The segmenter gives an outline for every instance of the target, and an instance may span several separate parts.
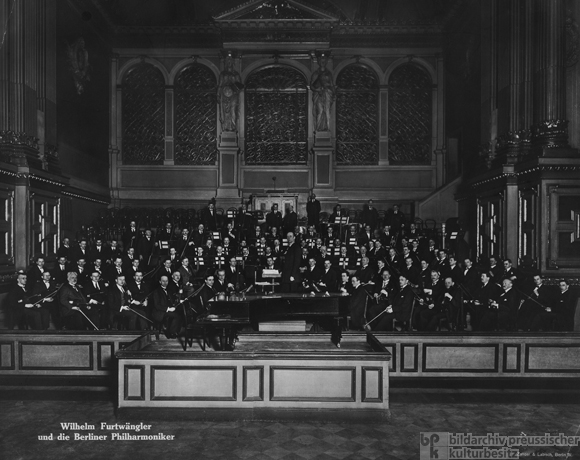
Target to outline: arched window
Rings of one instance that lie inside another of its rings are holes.
[[[161,71],[149,63],[141,63],[128,71],[123,80],[122,91],[122,152],[123,164],[144,165],[154,165],[163,164],[164,156],[164,131],[165,113],[164,109],[165,91],[165,83]]]
[[[372,70],[361,64],[351,64],[344,68],[337,77],[337,92],[336,115],[337,120],[336,133],[337,164],[350,165],[367,165],[378,164],[378,104],[379,82],[377,77]]]
[[[389,79],[388,138],[388,150],[389,164],[396,165],[419,165],[430,164],[431,160],[432,106],[432,82],[430,77],[424,69],[412,63],[407,63],[396,68],[392,73]]]
[[[214,164],[217,160],[217,146],[216,139],[217,135],[216,122],[217,113],[216,102],[216,78],[212,71],[206,66],[199,64],[192,64],[181,70],[176,79],[174,87],[175,101],[175,164],[184,165],[203,165]]]
[[[245,164],[307,164],[307,83],[305,77],[298,71],[291,67],[279,65],[272,65],[260,69],[250,75],[247,80],[245,90],[246,147],[245,156]]]

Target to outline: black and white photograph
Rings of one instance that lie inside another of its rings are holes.
[[[315,460],[580,459],[580,0],[0,0],[0,458],[19,460],[136,459],[235,460]]]

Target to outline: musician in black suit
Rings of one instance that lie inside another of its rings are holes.
[[[156,234],[157,240],[157,241],[161,241],[166,242],[171,246],[175,238],[175,236],[173,230],[172,224],[168,222],[165,227],[165,228],[160,231]]]
[[[25,329],[27,320],[31,323],[37,321],[38,314],[33,306],[33,303],[29,301],[29,295],[26,289],[27,281],[27,275],[23,272],[19,272],[17,276],[17,284],[9,291],[6,302],[7,303],[6,316],[6,324],[9,330],[12,330],[15,326],[19,329]]]
[[[145,316],[145,311],[137,305],[131,303],[131,293],[126,287],[124,275],[119,275],[115,280],[114,284],[110,286],[107,295],[107,302],[110,309],[114,315],[114,327],[120,328],[122,322],[127,322],[127,330],[143,330],[147,328],[146,321],[140,315]]]
[[[283,233],[286,233],[290,231],[294,231],[298,224],[298,218],[296,213],[291,204],[286,210],[285,214],[282,221],[282,225]]]
[[[201,219],[203,223],[206,230],[211,231],[216,231],[218,227],[218,221],[214,203],[210,201],[207,207],[202,210],[201,215]]]
[[[32,325],[32,328],[38,330],[47,330],[49,327],[51,315],[55,326],[58,330],[60,326],[60,318],[58,302],[55,301],[55,297],[58,287],[51,280],[51,273],[45,270],[41,279],[37,281],[32,291],[32,293],[35,303],[39,301],[37,310],[39,314],[36,320],[36,324]]]
[[[62,284],[66,282],[67,278],[67,274],[70,269],[70,267],[65,257],[61,256],[62,257],[58,257],[56,266],[52,271],[54,281],[58,284]]]
[[[90,275],[89,270],[86,265],[86,260],[82,258],[78,258],[76,262],[76,266],[71,269],[77,274],[77,281],[80,286],[84,286],[84,283],[88,280]]]
[[[195,298],[194,307],[198,315],[201,315],[207,312],[211,313],[210,309],[211,307],[210,300],[214,298],[216,294],[216,292],[214,288],[215,278],[213,274],[207,274],[204,280],[204,284],[199,292]]]
[[[363,210],[361,214],[361,223],[365,226],[369,226],[373,230],[377,227],[379,220],[379,215],[377,209],[373,205],[373,200],[371,199],[363,206]]]
[[[77,283],[78,277],[76,272],[72,271],[67,274],[67,282],[62,287],[59,292],[60,314],[63,321],[63,326],[70,330],[85,330],[88,328],[93,331],[94,328],[83,314],[84,313],[96,326],[95,319],[98,323],[98,311],[90,306],[82,291]]]
[[[363,285],[374,285],[375,283],[374,281],[375,273],[373,269],[369,264],[370,261],[368,257],[361,257],[361,265],[356,272],[357,277]]]
[[[127,289],[131,292],[130,302],[131,309],[134,306],[146,312],[146,317],[150,318],[150,307],[148,302],[149,292],[149,288],[143,279],[143,273],[139,271],[135,273],[135,274],[132,280],[127,283]]]
[[[569,288],[569,283],[566,279],[559,280],[559,291],[554,297],[552,302],[551,311],[547,312],[550,316],[547,321],[541,317],[537,319],[544,324],[549,323],[553,324],[554,328],[559,331],[574,331],[574,319],[576,307],[577,296],[573,295]]]
[[[497,310],[497,318],[496,329],[503,331],[515,331],[519,304],[519,296],[517,292],[513,287],[513,281],[509,278],[505,278],[502,282],[502,287],[503,291],[497,301],[491,303]]]
[[[168,290],[169,278],[164,274],[159,280],[159,286],[154,292],[152,296],[153,304],[152,315],[153,319],[159,323],[163,322],[167,324],[166,334],[167,338],[175,338],[180,330],[182,322],[181,314],[174,305],[169,291]]]
[[[228,289],[232,291],[238,292],[246,288],[245,281],[245,277],[244,272],[242,267],[238,267],[236,256],[229,257],[229,264],[225,271],[225,277]]]
[[[58,249],[56,254],[58,258],[64,257],[68,263],[72,261],[71,255],[72,257],[72,249],[70,245],[70,239],[65,237],[62,242],[62,243]]]
[[[474,314],[475,318],[472,318],[472,323],[474,323],[474,329],[488,331],[493,327],[493,321],[490,310],[493,308],[492,303],[497,302],[501,294],[501,288],[495,283],[491,281],[490,275],[487,271],[481,274],[481,284],[474,294]]]
[[[32,291],[38,281],[40,281],[45,270],[44,268],[45,260],[43,256],[39,256],[35,258],[35,262],[30,268],[27,273],[27,284],[28,288]]]
[[[320,275],[320,280],[318,284],[319,288],[321,292],[338,292],[338,275],[332,264],[330,259],[326,258],[323,263],[323,270]]]
[[[304,290],[308,292],[318,292],[318,284],[320,280],[321,274],[321,269],[317,266],[317,262],[314,257],[310,257],[308,266],[302,275],[302,281]]]
[[[393,319],[394,319],[400,322],[409,322],[415,296],[406,278],[402,274],[399,278],[399,291],[393,296],[391,304],[387,306],[386,312],[377,318],[375,326],[369,325],[372,330],[383,331],[392,331],[393,327]],[[368,319],[372,320],[376,315]]]
[[[538,331],[541,326],[540,319],[536,320],[536,316],[541,315],[546,311],[546,308],[551,308],[554,293],[551,287],[544,283],[541,275],[537,274],[533,276],[534,289],[527,294],[525,302],[522,305],[519,310],[518,319],[518,329],[522,329],[524,331],[532,330],[533,325]]]
[[[83,239],[79,242],[78,246],[71,250],[71,261],[74,263],[81,259],[86,261],[90,260],[90,256],[89,251],[87,245],[87,240]]]
[[[331,215],[329,219],[329,223],[333,224],[338,223],[340,222],[342,218],[347,217],[346,213],[342,212],[342,209],[340,204],[338,204],[334,207],[334,211]]]
[[[125,231],[122,236],[123,246],[126,250],[131,247],[136,249],[140,238],[140,231],[137,227],[135,221],[130,221],[129,227]]]
[[[138,240],[137,247],[137,254],[139,258],[144,264],[148,265],[149,263],[157,243],[155,242],[150,229],[146,229],[143,237]]]
[[[89,254],[90,260],[94,262],[97,258],[103,260],[104,255],[106,251],[101,238],[97,238],[94,245],[90,248]]]
[[[95,312],[95,318],[99,319],[101,329],[107,329],[112,323],[109,319],[109,311],[106,304],[106,287],[98,272],[94,271],[90,274],[90,279],[85,281],[83,288],[83,293],[88,303]]]
[[[288,246],[286,253],[282,271],[281,284],[281,288],[282,292],[298,292],[300,284],[300,256],[301,252],[300,247],[296,241],[295,236],[293,232],[288,232],[287,236]]]
[[[225,269],[218,269],[216,273],[217,279],[215,279],[213,287],[216,293],[220,293],[227,294],[229,290],[228,288],[228,284],[226,280],[226,274]]]
[[[266,230],[269,231],[274,227],[278,228],[282,228],[283,224],[283,217],[281,213],[278,208],[278,204],[273,204],[270,212],[266,216]]]
[[[503,269],[498,263],[496,257],[492,256],[489,259],[489,265],[488,272],[489,272],[493,282],[499,285],[501,283],[502,279]]]
[[[358,276],[355,273],[351,278],[351,282],[353,287],[348,307],[351,320],[350,325],[352,330],[362,330],[366,322],[366,312],[369,295],[362,284]]]
[[[321,206],[320,202],[316,198],[316,196],[313,192],[309,197],[306,205],[306,209],[308,222],[308,226],[313,226],[318,230],[319,221],[319,217],[321,210]]]

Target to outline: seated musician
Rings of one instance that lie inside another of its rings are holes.
[[[210,300],[214,298],[216,294],[214,287],[215,279],[214,275],[210,274],[206,274],[204,281],[204,284],[199,292],[196,297],[196,306],[194,307],[197,311],[199,316],[205,313],[211,313],[210,308]]]
[[[393,279],[390,272],[387,268],[384,268],[379,272],[380,276],[380,281],[375,283],[374,288],[372,292],[375,299],[384,300],[388,299],[392,299],[394,295],[398,290],[398,286],[394,285]]]
[[[244,267],[247,265],[258,265],[258,261],[256,257],[250,254],[250,249],[247,247],[243,247],[242,252],[241,259],[242,267]]]
[[[340,223],[341,219],[345,217],[347,217],[345,213],[342,212],[342,209],[340,204],[338,204],[334,207],[334,211],[331,215],[329,219],[329,223],[333,224],[337,224]]]
[[[77,283],[78,277],[76,272],[69,272],[67,275],[67,283],[61,289],[59,293],[60,312],[64,328],[71,330],[86,330],[87,328],[94,329],[90,324],[89,319],[96,324],[93,320],[97,320],[95,312],[98,316],[98,312],[90,306]]]
[[[563,278],[558,284],[559,290],[552,300],[552,305],[542,313],[536,317],[535,321],[541,324],[547,324],[552,327],[557,331],[574,331],[574,319],[576,307],[576,302],[577,298],[572,293],[569,288],[569,282]],[[533,329],[537,328],[536,324],[533,325]]]
[[[331,257],[339,257],[341,252],[341,244],[340,239],[336,238],[332,244],[327,246]]]
[[[280,239],[281,237],[278,231],[278,227],[273,226],[270,230],[266,238],[267,244],[272,247],[275,239]]]
[[[331,260],[328,258],[326,258],[323,263],[324,268],[320,276],[318,284],[319,290],[322,292],[330,293],[331,292],[338,292],[338,276],[336,270],[332,266]]]
[[[339,256],[335,260],[334,265],[338,266],[342,270],[354,269],[356,261],[356,257],[351,257],[348,253],[347,246],[340,246],[340,252]]]
[[[493,302],[497,302],[501,294],[501,288],[496,284],[491,282],[491,278],[488,272],[481,273],[481,284],[474,294],[473,309],[474,307],[474,317],[471,322],[475,330],[490,331],[495,327],[495,316],[492,305]]]
[[[234,256],[236,253],[236,247],[235,242],[231,242],[233,241],[229,236],[225,236],[223,240],[223,253],[224,253],[226,257]]]
[[[184,228],[181,232],[181,236],[174,244],[175,251],[178,258],[185,257],[189,257],[194,247],[194,243],[192,239],[188,229]],[[170,249],[170,255],[171,253],[171,247]],[[174,262],[178,262],[177,260]]]
[[[409,281],[412,286],[418,286],[419,282],[419,270],[414,264],[413,257],[408,257],[404,259],[405,265],[399,272],[406,277]]]
[[[302,281],[303,287],[306,292],[315,293],[320,291],[318,284],[320,280],[321,276],[321,272],[317,265],[316,258],[311,256],[309,259],[309,265],[305,272],[302,275]]]
[[[171,266],[172,270],[174,270],[179,267],[180,258],[180,254],[177,250],[176,247],[170,247],[169,251],[169,255],[167,257],[171,262]]]
[[[346,244],[351,247],[355,247],[357,248],[362,244],[356,230],[356,226],[351,224],[349,228],[349,232],[346,236]]]
[[[238,266],[238,262],[236,257],[230,257],[228,266],[225,270],[225,278],[227,285],[228,291],[240,292],[242,290],[246,288],[245,281],[245,275],[244,270],[242,266]]]
[[[224,253],[223,246],[219,245],[216,247],[216,251],[215,254],[213,258],[213,266],[218,269],[224,268],[227,263],[228,256]]]
[[[214,256],[216,252],[216,248],[214,247],[214,243],[212,238],[207,238],[204,246],[203,247],[203,252],[204,256],[210,258]]]
[[[226,274],[225,269],[218,269],[216,273],[217,278],[214,283],[213,287],[216,294],[221,294],[225,295],[229,292],[228,285],[226,279]]]
[[[381,241],[379,240],[374,240],[374,247],[371,252],[370,250],[369,253],[369,257],[373,260],[383,259],[387,256],[385,249],[382,245]]]
[[[194,271],[194,275],[202,278],[205,274],[207,269],[207,261],[204,252],[203,247],[196,248],[196,253],[192,261]]]
[[[446,277],[444,283],[443,296],[438,298],[434,296],[432,304],[429,304],[427,309],[423,310],[421,314],[421,321],[422,325],[421,330],[436,331],[443,319],[447,328],[450,332],[456,327],[458,320],[458,315],[461,307],[462,299],[461,292],[455,285],[452,277]]]
[[[350,277],[349,273],[345,270],[340,271],[340,282],[338,286],[338,292],[339,292],[343,295],[349,295],[351,294],[353,290],[353,286]]]
[[[143,273],[139,271],[135,273],[135,274],[132,280],[127,283],[127,290],[131,293],[130,308],[137,308],[141,311],[145,312],[145,316],[149,318],[151,317],[151,309],[148,301],[149,293],[149,289],[143,279]]]
[[[383,280],[383,276],[382,274],[384,270],[388,270],[388,267],[387,267],[384,259],[381,258],[376,261],[376,267],[375,284],[381,284]]]
[[[206,236],[205,228],[203,224],[199,224],[197,230],[196,230],[191,238],[193,242],[195,247],[202,247],[207,239]]]
[[[352,330],[362,330],[366,322],[366,312],[369,295],[362,284],[358,276],[356,274],[351,277],[352,289],[348,307],[351,320],[350,325]]]
[[[305,273],[308,268],[309,264],[309,248],[305,247],[301,249],[301,254],[299,268],[301,274]]]
[[[336,238],[336,235],[332,226],[327,227],[327,233],[324,238],[323,242],[326,246],[330,246],[334,245],[334,242]]]
[[[273,240],[273,244],[271,250],[272,255],[276,261],[280,261],[278,260],[283,256],[284,252],[284,251],[281,244],[281,239],[277,238]]]
[[[388,256],[386,259],[387,265],[393,270],[400,270],[401,266],[401,262],[396,251],[394,247],[390,247],[388,251]]]
[[[369,329],[379,331],[393,331],[393,319],[402,322],[409,322],[415,296],[406,278],[402,274],[399,278],[399,291],[389,300],[390,302],[382,312],[375,307],[369,311],[368,319],[370,323]],[[379,301],[379,308],[383,305]]]
[[[505,278],[502,282],[502,287],[503,291],[497,301],[492,302],[491,306],[496,309],[496,329],[504,331],[516,331],[516,326],[519,303],[519,296],[513,285],[513,281],[509,278]]]
[[[158,279],[159,281],[162,276],[167,276],[169,280],[170,279],[173,272],[171,260],[166,258],[163,262],[163,266],[159,268],[159,269],[156,274],[157,281]]]
[[[361,266],[356,272],[357,277],[360,282],[364,285],[375,285],[375,280],[374,282],[375,273],[371,266],[370,268],[369,262],[370,262],[369,258],[365,256],[361,258]]]
[[[37,310],[29,299],[29,295],[26,290],[27,276],[23,271],[19,271],[17,277],[17,283],[10,291],[7,297],[7,302],[8,306],[7,313],[7,327],[11,330],[15,326],[19,329],[26,329],[27,322],[30,324],[40,322],[38,318],[37,318],[39,314]]]
[[[113,329],[121,329],[122,323],[126,323],[127,330],[144,330],[148,327],[145,321],[140,315],[145,316],[145,311],[137,306],[130,306],[131,300],[131,292],[125,287],[125,275],[120,275],[115,279],[115,283],[109,287],[107,295],[107,303],[114,316]]]
[[[99,311],[100,324],[97,325],[103,329],[109,328],[112,324],[112,319],[107,304],[106,300],[105,283],[102,281],[98,272],[93,271],[90,277],[90,281],[86,282],[84,288],[84,293],[87,300],[91,303],[92,307]]]
[[[155,321],[166,324],[167,328],[165,333],[168,338],[176,338],[181,328],[182,321],[181,312],[175,307],[170,293],[168,290],[169,278],[164,274],[159,281],[159,287],[153,292],[152,299],[153,301],[152,316]]]
[[[38,316],[34,315],[27,320],[32,329],[37,330],[47,330],[49,327],[51,315],[55,324],[59,324],[58,307],[57,302],[54,301],[54,296],[59,288],[51,281],[51,273],[46,270],[41,274],[41,279],[36,282],[32,290],[32,294],[37,304],[37,308]]]
[[[322,245],[320,248],[319,254],[316,256],[317,266],[322,267],[326,259],[330,258],[331,254],[329,254],[329,253],[326,246]]]
[[[413,324],[418,330],[422,331],[426,330],[433,315],[441,311],[444,293],[444,285],[441,281],[440,274],[437,270],[431,270],[430,276],[431,278],[430,284],[426,285],[420,293],[420,301],[416,304],[414,313],[413,314]],[[426,311],[425,315],[422,314]]]
[[[363,229],[361,231],[359,235],[359,243],[362,245],[369,245],[372,240],[373,242],[373,233],[371,228],[370,225],[365,225]]]
[[[189,258],[186,257],[181,260],[181,265],[178,269],[181,277],[182,286],[187,297],[193,290],[194,273],[189,263]]]
[[[226,250],[225,245],[226,247],[226,237],[228,241],[228,248],[227,250],[231,252],[231,250],[235,249],[235,244],[238,239],[234,228],[234,223],[231,219],[227,224],[226,228],[222,232],[221,236],[224,243],[224,250]]]
[[[169,281],[168,288],[169,292],[171,292],[175,300],[181,300],[181,296],[183,295],[183,288],[182,284],[181,275],[178,270],[174,270]]]

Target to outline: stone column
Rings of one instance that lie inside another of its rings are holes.
[[[120,123],[121,96],[122,94],[121,87],[117,87],[118,69],[119,54],[112,54],[111,59],[110,72],[109,77],[110,81],[109,94],[110,99],[109,114],[110,125],[109,130],[109,184],[111,196],[111,204],[116,207],[120,205],[118,189],[118,168],[121,164],[121,156],[119,146],[121,140]]]
[[[335,106],[333,103],[331,120],[329,120],[329,129],[326,131],[316,131],[315,121],[312,119],[312,126],[314,138],[314,144],[312,149],[313,159],[313,192],[320,197],[332,196],[334,188],[334,159],[336,138],[331,136],[335,130],[336,123]],[[317,61],[317,56],[322,53],[311,52],[311,62],[312,74],[318,69]],[[327,68],[332,71],[332,61],[328,52],[324,52],[328,60]],[[313,109],[312,89],[308,89],[308,97],[310,102],[309,107]]]
[[[547,148],[568,147],[568,133],[566,116],[565,85],[565,4],[564,0],[535,0],[535,22],[537,29],[534,34],[536,38],[536,62],[534,84],[534,123],[532,127],[532,149],[540,155]]]
[[[218,126],[221,131],[218,148],[219,153],[218,164],[218,188],[216,196],[220,203],[220,207],[236,207],[240,205],[239,180],[239,173],[240,149],[239,145],[241,128],[241,121],[243,117],[242,106],[243,108],[243,90],[238,95],[238,116],[236,122],[235,131],[227,131],[218,121]],[[240,73],[241,61],[241,57],[230,52],[224,52],[220,59],[224,70],[226,67],[226,61],[229,57],[236,72]],[[218,114],[221,109],[218,105]]]
[[[173,86],[165,88],[165,156],[164,165],[175,165],[174,156],[174,123],[173,119],[174,101],[174,90]]]
[[[504,219],[503,227],[505,247],[503,249],[505,256],[510,259],[516,264],[518,260],[518,239],[519,215],[518,211],[519,207],[519,198],[517,181],[517,177],[514,173],[514,164],[503,165],[503,174],[507,177],[504,201],[505,205],[504,210]]]
[[[388,102],[389,94],[388,85],[380,85],[379,96],[380,131],[379,138],[379,164],[380,166],[389,164],[388,151]]]

